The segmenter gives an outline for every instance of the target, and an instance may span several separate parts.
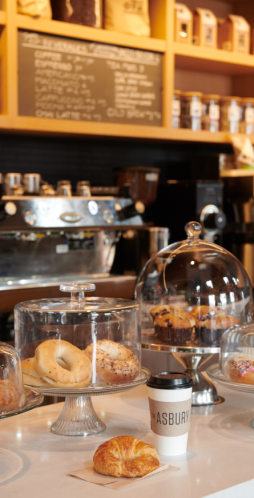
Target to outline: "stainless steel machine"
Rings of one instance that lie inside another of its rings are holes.
[[[62,181],[58,183],[57,191],[41,179],[40,175],[21,175],[9,173],[2,182],[3,194],[0,201],[0,286],[1,297],[0,314],[11,311],[16,302],[39,297],[58,296],[59,282],[74,281],[96,280],[99,294],[132,298],[136,279],[134,276],[112,276],[110,273],[114,259],[117,243],[123,231],[131,229],[138,230],[144,226],[141,215],[144,211],[144,205],[140,202],[133,203],[124,190],[125,197],[91,196],[89,185],[79,184],[77,190],[78,194],[72,194],[70,182]]]

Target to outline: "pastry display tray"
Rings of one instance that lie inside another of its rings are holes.
[[[4,418],[9,417],[23,413],[33,409],[34,408],[38,406],[42,403],[44,398],[43,395],[33,388],[24,387],[24,404],[20,407],[11,412],[4,414],[0,414],[0,418]]]
[[[214,364],[209,367],[206,371],[209,377],[214,381],[229,389],[242,392],[250,393],[254,393],[254,385],[248,384],[238,383],[234,382],[223,374],[223,373],[219,368],[219,364]]]

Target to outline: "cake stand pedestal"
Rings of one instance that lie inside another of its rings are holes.
[[[107,427],[98,417],[93,407],[91,397],[122,392],[135,388],[143,384],[148,380],[150,373],[146,368],[142,368],[138,377],[132,382],[124,384],[104,385],[89,386],[82,388],[65,388],[39,387],[32,387],[42,394],[49,396],[65,396],[65,401],[62,412],[56,421],[52,425],[51,430],[54,434],[69,436],[85,436],[101,434]]]
[[[192,406],[199,406],[219,404],[224,400],[218,396],[216,389],[212,383],[206,380],[198,369],[215,354],[221,352],[219,347],[209,347],[203,346],[204,347],[195,346],[197,347],[187,346],[175,346],[167,345],[154,338],[153,337],[153,342],[142,342],[142,349],[151,350],[149,351],[166,352],[171,353],[174,358],[185,368],[185,372],[193,379],[192,398]]]

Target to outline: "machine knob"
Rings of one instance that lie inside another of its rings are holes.
[[[31,226],[32,226],[35,224],[37,217],[36,219],[36,214],[31,211],[27,211],[24,216],[25,222]]]
[[[115,205],[115,209],[117,210],[119,220],[123,221],[136,216],[144,213],[145,209],[144,203],[140,201],[136,201],[136,202],[127,206],[123,208],[119,209],[120,204]]]
[[[226,215],[221,211],[217,212],[219,213],[212,213],[207,216],[205,220],[205,228],[212,229],[216,229],[216,228],[221,230],[221,229],[225,228],[227,221]]]
[[[106,210],[104,211],[102,216],[104,221],[109,224],[112,223],[112,222],[114,218],[114,214],[109,210]]]
[[[3,203],[0,207],[0,219],[5,219],[16,214],[17,210],[17,207],[15,203],[11,201],[7,201],[9,202]]]
[[[221,231],[226,225],[227,219],[225,214],[215,205],[209,204],[204,207],[201,212],[200,216],[200,220],[203,230],[205,236],[213,237]]]

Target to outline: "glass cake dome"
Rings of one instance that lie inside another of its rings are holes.
[[[248,311],[253,300],[251,283],[244,268],[237,258],[220,246],[200,239],[202,228],[198,222],[189,222],[186,226],[187,239],[170,245],[158,253],[149,260],[141,273],[136,286],[136,298],[141,307],[141,321],[142,343],[165,344],[173,346],[220,346],[222,335],[229,328],[246,322]]]
[[[228,330],[223,336],[221,343],[221,350],[219,358],[219,365],[220,371],[228,380],[241,384],[254,384],[254,323],[246,323],[243,325],[238,325]],[[253,309],[252,307],[247,317],[247,321],[252,320]]]
[[[139,305],[134,301],[97,297],[85,297],[84,291],[95,291],[95,284],[61,284],[60,290],[64,292],[70,292],[72,296],[23,302],[16,305],[14,311],[15,337],[15,346],[21,357],[22,363],[23,381],[26,386],[34,386],[42,392],[52,389],[64,392],[74,389],[93,389],[98,387],[131,383],[138,378],[141,367],[141,338]]]
[[[21,362],[20,358],[16,350],[11,346],[3,342],[0,342],[0,417],[18,410],[22,405],[24,401],[24,395],[22,375]]]

